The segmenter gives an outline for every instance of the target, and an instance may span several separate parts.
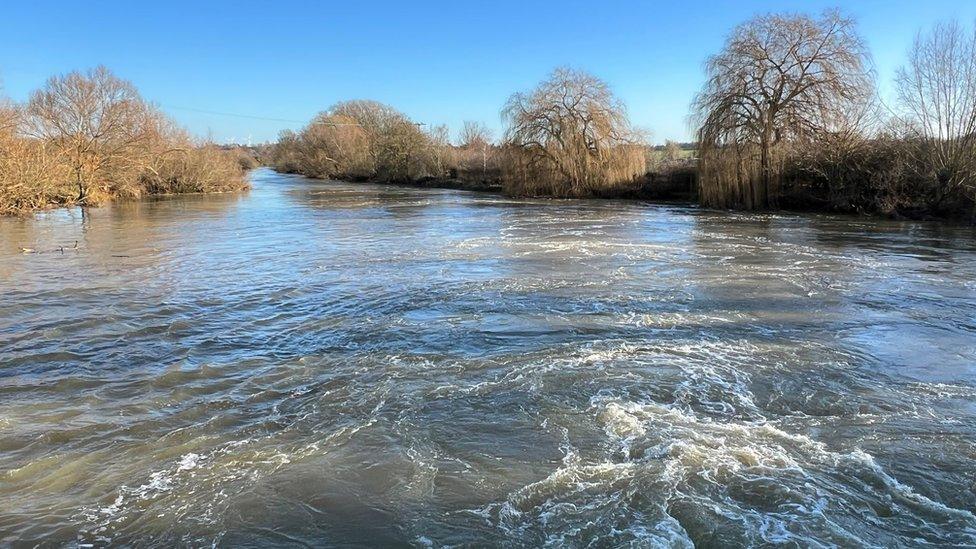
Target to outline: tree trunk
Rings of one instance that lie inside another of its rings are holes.
[[[771,173],[771,160],[770,156],[771,140],[771,126],[768,124],[764,126],[761,141],[761,157],[760,162],[761,166],[760,183],[756,199],[756,203],[753,209],[768,209],[770,204],[769,200]]]
[[[76,169],[76,182],[78,190],[78,197],[77,199],[79,203],[83,203],[86,198],[86,190],[81,171],[80,169]]]

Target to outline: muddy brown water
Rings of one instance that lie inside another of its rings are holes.
[[[0,220],[0,545],[373,546],[501,545],[506,546],[972,546],[976,541],[976,239],[972,229],[830,216],[741,214],[615,201],[512,200],[492,195],[315,181],[258,170],[249,194],[164,199]]]

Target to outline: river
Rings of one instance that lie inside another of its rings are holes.
[[[727,213],[623,201],[513,200],[493,195],[316,181],[257,170],[251,192],[238,195],[190,196],[41,213],[32,219],[0,219],[0,545],[436,546],[461,545],[554,546],[971,546],[976,543],[976,242],[973,229],[823,215]]]

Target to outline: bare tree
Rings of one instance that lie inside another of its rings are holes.
[[[873,93],[873,81],[867,49],[852,20],[835,11],[826,11],[818,20],[805,15],[766,15],[756,17],[738,26],[731,34],[721,52],[706,61],[706,84],[693,103],[693,117],[699,126],[702,201],[707,205],[721,207],[767,208],[775,204],[777,190],[775,165],[782,146],[831,129],[839,124],[849,104],[862,101]]]
[[[898,71],[896,83],[905,123],[909,129],[911,140],[919,145],[915,148],[918,162],[937,182],[933,205],[938,208],[947,198],[964,191],[972,200],[976,200],[976,29],[968,31],[957,22],[938,23],[928,34],[918,34],[910,51],[908,63]]]
[[[450,141],[450,128],[445,124],[440,124],[432,127],[426,132],[428,140],[432,162],[432,170],[433,174],[439,177],[448,173],[449,166],[454,165],[454,151]]]
[[[21,213],[51,205],[88,204],[115,197],[138,197],[148,193],[211,192],[236,191],[247,187],[239,156],[218,146],[196,143],[188,133],[143,100],[131,84],[114,76],[106,68],[100,67],[85,73],[75,72],[49,79],[44,88],[33,93],[26,106],[14,105],[0,99],[0,213]]]
[[[482,175],[487,174],[489,157],[490,157],[493,149],[492,140],[492,132],[484,123],[473,121],[464,121],[459,136],[459,143],[462,149],[480,154]]]
[[[301,145],[302,147],[302,142],[296,132],[292,130],[287,129],[280,132],[276,143],[271,147],[270,154],[270,163],[277,171],[285,173],[303,173]]]
[[[509,167],[509,190],[517,194],[542,193],[567,196],[586,196],[601,192],[614,185],[632,182],[643,173],[645,163],[643,147],[638,146],[640,139],[629,123],[623,103],[615,97],[605,82],[585,72],[560,67],[529,94],[515,93],[507,102],[501,114],[508,124],[506,140],[514,159],[514,166]]]
[[[78,201],[83,202],[90,197],[93,186],[97,184],[100,191],[108,192],[109,181],[121,171],[129,171],[142,164],[141,153],[147,150],[150,141],[159,138],[159,116],[141,97],[132,84],[116,77],[103,66],[85,73],[75,72],[49,79],[44,88],[32,94],[26,109],[28,130],[30,134],[51,144],[68,160],[78,192]]]
[[[13,135],[19,125],[20,117],[20,113],[17,107],[5,99],[0,96],[0,135]]]
[[[69,175],[58,157],[47,153],[43,142],[33,139],[26,139],[19,135],[21,108],[0,99],[0,215],[11,213],[20,213],[42,207],[51,202],[66,202],[71,196],[64,196],[65,192],[71,193],[71,188],[64,185],[64,181]]]

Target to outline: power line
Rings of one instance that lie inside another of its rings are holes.
[[[179,110],[207,114],[257,120],[271,121],[302,124],[306,124],[308,121],[295,120],[240,114],[231,113],[201,109],[163,105],[165,109]],[[358,123],[326,122],[318,122],[331,126],[363,126]],[[427,124],[423,122],[411,122],[417,126],[426,126]]]
[[[201,109],[164,105],[165,109],[179,110],[207,114],[240,118],[259,120],[292,123],[303,124],[307,122],[305,121],[257,116],[251,115],[239,114]]]

